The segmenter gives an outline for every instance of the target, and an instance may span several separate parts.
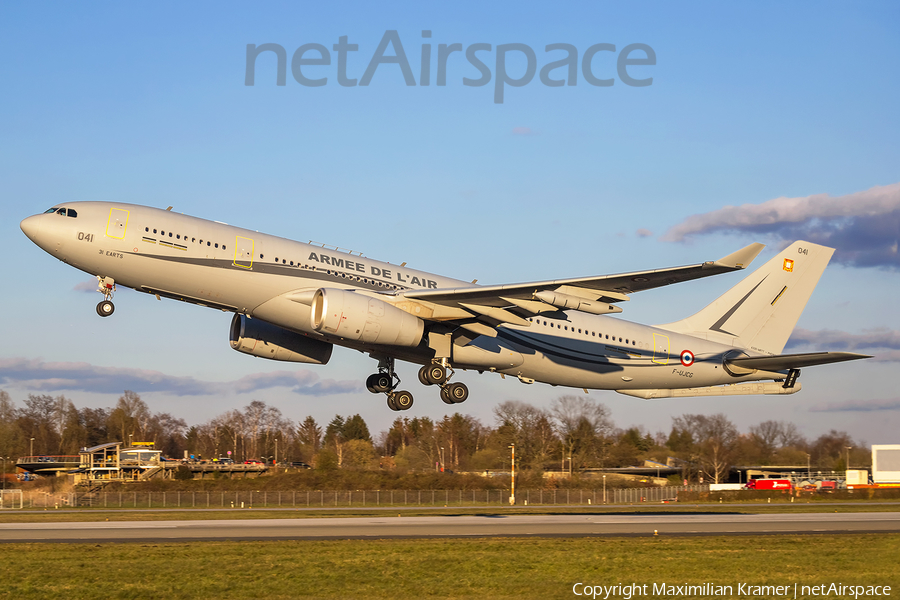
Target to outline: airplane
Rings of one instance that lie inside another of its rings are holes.
[[[110,317],[116,309],[111,298],[119,285],[149,294],[234,313],[229,330],[230,347],[243,353],[272,360],[326,365],[335,345],[363,351],[378,362],[377,371],[365,380],[369,392],[386,395],[390,410],[408,410],[413,404],[413,394],[400,388],[396,359],[422,365],[417,376],[425,386],[439,386],[441,399],[448,404],[464,402],[469,394],[467,385],[452,379],[457,369],[495,372],[529,385],[536,382],[575,388],[609,390],[640,398],[788,394],[800,391],[799,374],[803,367],[871,357],[847,352],[781,353],[834,250],[806,241],[796,241],[696,314],[672,323],[648,326],[613,317],[633,293],[743,269],[765,248],[761,243],[749,245],[718,260],[656,270],[505,285],[478,285],[372,259],[336,247],[295,241],[153,207],[107,202],[66,202],[23,220],[20,227],[36,245],[65,263],[97,277],[102,299],[95,309],[101,317]]]

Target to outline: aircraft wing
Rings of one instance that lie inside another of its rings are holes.
[[[772,371],[780,371],[788,369],[797,369],[805,367],[861,359],[873,358],[867,355],[845,352],[817,352],[811,353],[739,358],[728,360],[726,363],[745,368]]]
[[[521,317],[552,311],[571,309],[597,314],[622,312],[610,304],[629,300],[629,294],[672,284],[743,269],[760,253],[765,245],[754,243],[718,260],[685,266],[620,274],[491,286],[475,286],[451,289],[413,290],[397,294],[400,299],[428,303],[439,308],[433,312],[432,320],[463,321],[470,318],[480,322],[470,326],[460,323],[464,327],[481,334],[492,335],[487,330],[503,322],[525,325],[529,323]]]

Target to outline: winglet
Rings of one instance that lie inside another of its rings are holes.
[[[712,263],[715,266],[725,267],[733,269],[743,269],[751,263],[766,246],[759,243],[753,243],[735,252]]]

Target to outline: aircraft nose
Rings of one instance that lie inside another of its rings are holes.
[[[20,223],[20,227],[27,237],[33,241],[37,241],[37,236],[39,235],[41,222],[40,215],[35,215],[25,219]]]

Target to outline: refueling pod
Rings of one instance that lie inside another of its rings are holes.
[[[379,299],[353,292],[339,289],[321,288],[315,292],[310,311],[310,320],[312,328],[317,332],[342,338],[376,344],[415,347],[420,343],[424,330],[424,323],[421,319]]]
[[[333,349],[333,344],[305,336],[258,319],[254,319],[242,314],[235,314],[230,327],[230,344],[233,349],[253,356],[282,361],[318,364],[327,364],[331,357]]]

